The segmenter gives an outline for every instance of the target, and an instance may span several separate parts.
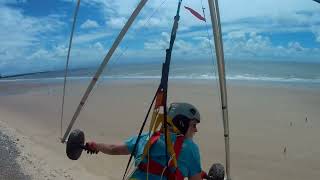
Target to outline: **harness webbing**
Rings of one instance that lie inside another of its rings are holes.
[[[162,176],[162,175],[166,176],[169,180],[183,180],[183,176],[181,172],[178,167],[174,165],[173,161],[170,161],[168,168],[167,168],[161,164],[149,158],[147,163],[142,162],[138,164],[138,169],[151,174]],[[184,136],[178,136],[175,143],[174,144],[174,152],[177,160],[179,156],[183,145],[184,140]],[[161,131],[158,131],[154,133],[150,139],[151,147],[158,141],[161,136]]]

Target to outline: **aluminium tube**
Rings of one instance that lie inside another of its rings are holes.
[[[231,180],[230,171],[230,157],[229,136],[229,129],[228,116],[227,95],[227,89],[226,85],[225,68],[224,57],[223,46],[221,28],[219,10],[218,4],[218,0],[208,0],[212,24],[214,39],[215,44],[216,58],[218,67],[219,81],[221,96],[222,115],[224,127],[225,148],[226,156],[226,170],[227,180]]]
[[[140,2],[135,9],[126,23],[117,37],[109,51],[98,69],[84,94],[71,120],[67,129],[61,141],[63,143],[65,142],[70,132],[72,127],[87,99],[91,91],[95,85],[99,77],[103,71],[117,47],[120,43],[123,38],[135,19],[140,12],[142,8],[143,8],[147,1],[148,0],[141,0]]]

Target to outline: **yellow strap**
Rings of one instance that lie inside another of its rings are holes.
[[[175,154],[173,145],[169,130],[167,128],[167,133],[166,131],[168,139],[167,140],[167,148],[169,152],[170,156],[172,159],[174,167],[177,167],[177,160]]]
[[[180,134],[180,132],[178,128],[173,124],[172,119],[173,118],[167,117],[167,121],[171,126],[172,129],[174,133]]]
[[[175,155],[174,148],[170,134],[170,132],[168,128],[167,131],[167,149],[173,162],[174,167],[177,167],[177,160]],[[159,114],[156,116],[156,120],[153,120],[154,124],[154,127],[150,126],[150,128],[154,128],[152,130],[152,134],[158,130],[158,128],[163,121],[163,114]],[[143,159],[147,156],[148,152],[152,145],[151,144],[151,140],[150,138],[145,146],[144,151],[144,152],[141,159]],[[164,131],[163,124],[161,130]]]
[[[151,120],[149,127],[149,132],[152,134],[159,130],[160,124],[161,126],[161,131],[164,132],[163,124],[164,116],[163,114],[159,113],[159,108],[154,108]],[[174,148],[170,134],[169,128],[168,127],[166,132],[165,132],[167,136],[167,151],[169,152],[171,159],[173,162],[174,167],[177,167],[177,161],[176,156],[174,150]],[[147,142],[144,148],[143,155],[142,153],[141,160],[142,160],[147,156],[152,145],[151,144],[151,137]],[[178,133],[180,131],[173,125],[172,120],[170,117],[169,117],[167,117],[167,120],[174,132]]]
[[[155,109],[153,112],[150,124],[149,129],[149,131],[153,131],[152,130],[156,122],[155,122],[159,113],[159,109]],[[154,132],[150,132],[152,133]]]
[[[163,118],[163,115],[158,113],[159,112],[153,112],[153,113],[150,125],[149,130],[151,133],[152,134],[157,131],[158,128]],[[149,139],[144,148],[143,155],[142,154],[141,160],[143,160],[146,156],[147,155],[149,150],[151,146],[151,139]]]
[[[160,125],[163,121],[163,114],[158,114],[157,118],[156,119],[155,124],[152,130],[154,132],[158,131],[158,129],[160,126]]]

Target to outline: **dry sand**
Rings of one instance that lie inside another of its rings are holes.
[[[304,179],[315,180],[320,178],[320,145],[319,141],[320,115],[320,89],[316,86],[311,88],[290,86],[282,86],[271,84],[256,84],[243,82],[229,84],[228,92],[229,97],[231,150],[231,169],[232,179],[237,180],[244,179],[249,180],[264,179],[299,180]],[[0,82],[0,110],[1,132],[5,132],[15,139],[20,139],[17,143],[21,153],[19,161],[26,173],[36,179],[121,179],[128,157],[124,156],[92,155],[83,154],[78,161],[70,161],[65,154],[65,146],[59,142],[60,133],[60,120],[62,93],[62,86],[58,83],[46,82]],[[109,143],[122,141],[137,132],[140,126],[160,80],[108,80],[99,83],[90,96],[74,127],[84,130],[86,134],[86,139]],[[218,162],[224,163],[224,151],[223,124],[221,119],[219,93],[214,81],[198,81],[194,82],[173,80],[169,85],[169,102],[176,101],[190,102],[199,107],[202,119],[196,139],[201,148],[203,167],[206,171],[212,163]],[[64,132],[88,83],[87,81],[68,83],[67,90],[63,128]],[[308,121],[305,120],[307,114]]]

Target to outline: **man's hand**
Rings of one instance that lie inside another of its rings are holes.
[[[205,171],[202,171],[201,174],[201,179],[208,179],[209,177]]]
[[[89,155],[89,153],[92,154],[97,154],[99,151],[97,147],[97,146],[96,142],[92,141],[91,142],[87,142],[85,145],[85,149]]]

